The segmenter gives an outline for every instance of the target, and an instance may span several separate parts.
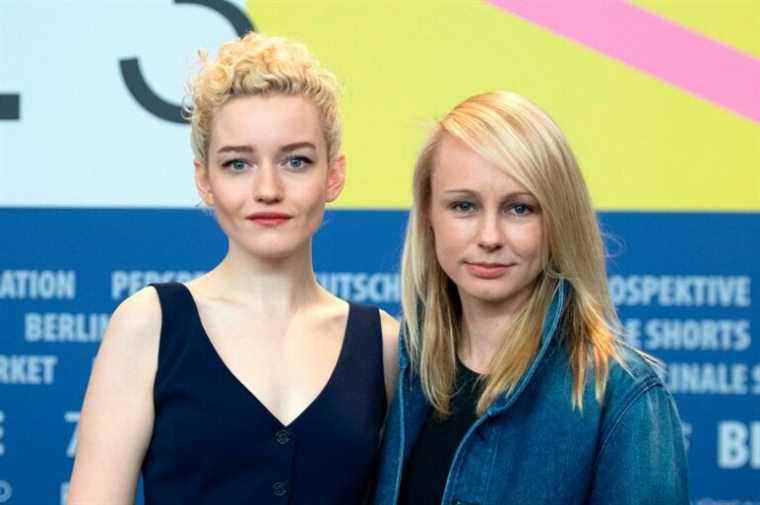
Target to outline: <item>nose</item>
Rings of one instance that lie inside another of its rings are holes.
[[[253,195],[256,202],[267,204],[271,204],[281,202],[283,195],[283,188],[281,179],[276,167],[269,165],[264,165],[259,169],[253,182]]]
[[[493,252],[503,247],[505,239],[503,230],[500,225],[500,220],[498,215],[489,213],[482,217],[478,231],[478,246],[482,249],[488,252]]]

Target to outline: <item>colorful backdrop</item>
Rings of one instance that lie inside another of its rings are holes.
[[[701,505],[759,505],[760,501],[760,318],[758,304],[760,225],[760,9],[755,1],[484,1],[446,0],[413,2],[354,0],[286,1],[160,0],[122,2],[1,0],[0,5],[0,504],[64,504],[75,449],[79,411],[91,363],[111,311],[121,300],[151,281],[189,279],[213,266],[224,255],[225,241],[212,217],[197,208],[187,126],[178,119],[184,83],[193,68],[197,48],[211,48],[251,28],[304,41],[344,82],[345,149],[350,163],[348,187],[327,216],[314,244],[319,281],[341,296],[399,312],[398,259],[410,196],[411,168],[417,149],[435,118],[466,97],[485,90],[508,89],[524,94],[547,109],[567,134],[583,168],[607,238],[611,289],[631,342],[667,362],[667,382],[678,403],[688,441],[692,502]]]

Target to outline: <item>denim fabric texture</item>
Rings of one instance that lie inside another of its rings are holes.
[[[602,405],[594,398],[594,380],[587,381],[582,412],[570,404],[573,382],[568,355],[559,335],[559,324],[570,287],[562,282],[544,319],[541,344],[537,355],[513,392],[496,400],[472,426],[461,441],[452,461],[441,505],[556,505],[560,504],[671,505],[688,505],[687,465],[682,429],[674,401],[651,365],[632,349],[621,346],[627,371],[616,362],[612,367]],[[423,393],[418,375],[412,369],[404,343],[400,338],[400,374],[396,394],[387,419],[374,498],[374,505],[395,505],[406,460],[431,409]]]

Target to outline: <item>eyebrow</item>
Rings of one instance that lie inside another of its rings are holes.
[[[221,147],[217,150],[217,154],[228,152],[252,152],[255,150],[251,147],[246,145],[230,145]]]
[[[221,147],[217,150],[217,154],[228,152],[242,152],[251,153],[255,151],[253,147],[246,145],[229,145]],[[310,142],[305,141],[301,142],[297,142],[285,145],[280,147],[279,151],[284,152],[290,152],[302,148],[309,148],[316,150],[316,146]]]
[[[478,192],[472,190],[466,189],[451,189],[444,191],[444,194],[457,194],[478,195]],[[505,195],[508,198],[513,198],[519,196],[528,196],[534,198],[536,197],[532,193],[525,191],[515,191],[517,192],[512,192]]]
[[[310,148],[316,151],[317,149],[315,145],[310,142],[304,141],[302,142],[298,142],[285,145],[280,148],[280,151],[285,152],[290,152],[302,148]]]

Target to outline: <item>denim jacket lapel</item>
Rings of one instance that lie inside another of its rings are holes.
[[[556,339],[556,335],[565,305],[571,289],[569,283],[559,279],[552,302],[545,316],[542,324],[541,339],[541,343],[539,349],[530,366],[522,376],[513,390],[494,402],[488,409],[484,415],[491,417],[499,414],[512,405],[522,392],[530,381],[546,355],[548,350]]]

